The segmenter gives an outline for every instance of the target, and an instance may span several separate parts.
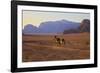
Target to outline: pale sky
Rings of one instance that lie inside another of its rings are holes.
[[[56,20],[60,21],[58,20],[64,20],[62,19],[76,22],[80,22],[84,19],[90,19],[90,14],[88,13],[79,13],[69,12],[71,13],[67,12],[54,12],[40,11],[25,11],[24,9],[23,14],[23,29],[24,27],[24,26],[28,24],[32,24],[37,27],[41,24],[40,23],[48,21],[58,21]]]

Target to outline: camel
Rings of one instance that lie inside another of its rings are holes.
[[[55,38],[57,44],[61,45],[60,40],[61,39],[56,37],[58,36],[53,37]]]
[[[64,45],[65,45],[65,40],[63,39],[61,39],[61,44]]]
[[[65,45],[65,40],[63,38],[61,39],[56,36],[54,36],[54,37],[56,41],[57,45]]]

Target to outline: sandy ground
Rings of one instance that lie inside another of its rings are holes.
[[[85,59],[89,59],[90,57],[90,37],[89,33],[79,33],[77,34],[71,34],[57,35],[57,37],[62,38],[66,39],[65,40],[65,44],[60,44],[62,45],[57,44],[55,40],[54,35],[23,35],[23,39],[22,54],[22,61],[25,62],[40,61],[47,61],[62,60],[70,60]]]

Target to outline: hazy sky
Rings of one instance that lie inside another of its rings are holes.
[[[62,19],[76,22],[80,22],[84,19],[90,19],[90,14],[88,13],[79,13],[69,12],[71,13],[67,12],[54,12],[40,11],[25,11],[25,10],[21,13],[23,13],[23,27],[28,24],[33,24],[33,25],[38,27],[40,24],[40,23],[48,21],[51,21],[64,20]]]

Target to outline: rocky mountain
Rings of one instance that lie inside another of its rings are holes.
[[[52,21],[42,22],[38,28],[34,26],[31,24],[26,25],[23,30],[23,33],[25,34],[29,34],[32,33],[30,34],[35,33],[63,33],[63,31],[67,29],[67,30],[72,29],[78,28],[80,24],[81,23],[78,23],[66,20],[61,20],[57,21]]]
[[[29,24],[25,26],[22,32],[24,33],[22,34],[27,34],[38,33],[39,31],[39,29],[35,26],[31,24]]]
[[[90,32],[90,20],[88,19],[84,19],[81,23],[79,28],[80,32]]]
[[[42,31],[40,32],[47,33],[62,33],[65,29],[69,30],[67,29],[73,29],[78,27],[79,25],[79,23],[74,22],[66,20],[62,20],[58,21],[52,21],[44,22],[40,24],[39,29]]]
[[[68,29],[64,30],[64,32],[62,33],[66,34],[71,33],[75,33],[86,32],[90,32],[90,20],[88,19],[84,19],[80,24],[80,26],[79,27],[75,29],[71,29],[67,30]]]

